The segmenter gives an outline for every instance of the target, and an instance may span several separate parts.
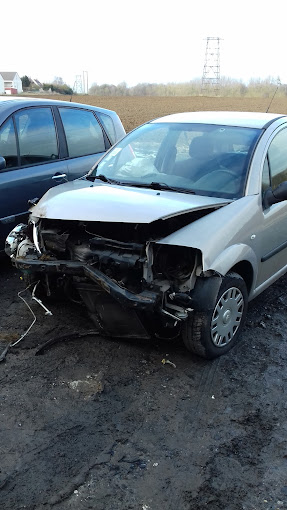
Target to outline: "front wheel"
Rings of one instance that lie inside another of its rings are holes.
[[[230,350],[237,342],[240,336],[245,320],[247,311],[248,295],[245,283],[242,277],[236,273],[229,272],[223,280],[213,308],[214,309],[203,312],[194,312],[192,316],[184,323],[182,333],[184,343],[188,350],[198,355],[207,359],[212,359],[224,354]]]

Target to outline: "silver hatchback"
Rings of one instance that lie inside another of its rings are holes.
[[[248,302],[287,271],[287,116],[278,114],[231,112],[194,112],[167,116],[145,124],[127,135],[107,153],[85,178],[50,189],[31,211],[29,225],[19,225],[8,237],[6,250],[15,265],[23,271],[30,284],[40,281],[46,295],[61,290],[68,296],[75,293],[86,305],[92,319],[102,333],[111,336],[148,337],[153,336],[169,338],[180,336],[189,350],[206,358],[214,358],[227,352],[238,340],[246,315]]]

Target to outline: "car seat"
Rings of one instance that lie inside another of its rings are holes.
[[[206,135],[202,135],[192,139],[189,146],[189,156],[190,156],[187,160],[176,162],[174,169],[174,173],[177,175],[194,180],[198,179],[202,175],[209,171],[210,163],[214,157],[213,150],[213,145],[210,139]]]

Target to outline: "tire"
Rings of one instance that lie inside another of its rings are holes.
[[[206,359],[212,359],[224,354],[234,347],[238,341],[246,318],[248,301],[248,294],[245,282],[241,276],[236,273],[230,272],[224,278],[220,287],[216,301],[212,310],[200,312],[194,311],[192,316],[184,323],[182,333],[184,343],[188,350]]]

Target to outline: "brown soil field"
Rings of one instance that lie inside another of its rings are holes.
[[[78,95],[73,97],[73,101],[81,103],[94,105],[116,111],[120,117],[127,132],[128,132],[143,123],[155,118],[169,114],[190,111],[247,111],[266,112],[271,100],[270,98],[245,98],[201,97],[153,97],[149,96],[141,97],[137,96],[133,97],[106,97],[87,95]],[[287,114],[287,97],[274,99],[269,109],[270,112]],[[45,97],[70,101],[70,96],[57,95],[41,96],[38,97]]]

